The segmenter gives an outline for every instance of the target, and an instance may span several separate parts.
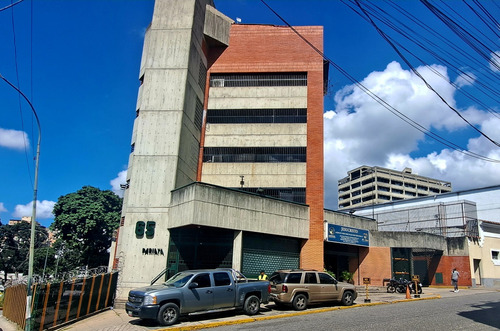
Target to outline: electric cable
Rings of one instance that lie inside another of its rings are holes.
[[[456,109],[447,102],[444,97],[439,94],[427,81],[413,66],[407,59],[399,50],[385,33],[385,32],[380,29],[377,24],[373,21],[371,17],[364,9],[360,4],[359,0],[354,0],[360,9],[367,17],[372,25],[377,31],[389,44],[393,49],[400,57],[409,67],[416,76],[420,78],[429,89],[437,95],[439,99],[461,118],[464,121],[472,128],[488,140],[500,148],[500,144],[491,138],[471,123]],[[420,0],[423,1],[427,0]]]
[[[372,92],[333,61],[330,59],[320,50],[309,41],[292,26],[263,0],[260,1],[272,12],[301,39],[305,42],[326,61],[330,63],[330,64],[359,88],[377,102],[392,113],[425,135],[456,151],[471,157],[477,158],[487,162],[500,163],[500,160],[493,159],[467,150],[436,134],[437,133],[432,132],[403,114]]]

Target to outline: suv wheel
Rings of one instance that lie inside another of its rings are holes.
[[[353,304],[354,298],[353,293],[350,291],[345,291],[342,297],[342,304],[346,306],[349,306]]]
[[[303,294],[297,294],[294,298],[292,302],[292,305],[295,310],[305,310],[307,307],[307,297]]]

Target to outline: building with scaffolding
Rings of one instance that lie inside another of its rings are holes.
[[[393,251],[393,270],[395,275],[403,275],[407,271],[417,272],[432,277],[426,280],[429,284],[443,284],[451,270],[455,267],[460,270],[465,284],[473,286],[481,285],[492,287],[500,287],[500,185],[447,193],[438,195],[388,203],[357,209],[355,214],[360,215],[372,216],[377,222],[377,229],[383,233],[425,233],[445,238],[446,242],[447,258],[441,251],[425,248],[414,249],[404,248]]]

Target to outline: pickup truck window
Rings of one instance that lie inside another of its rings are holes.
[[[200,274],[196,276],[192,281],[198,283],[198,288],[210,287],[211,285],[210,277],[208,273],[203,273],[205,274]]]
[[[228,273],[224,272],[217,272],[213,274],[215,286],[227,286],[231,284],[231,281],[229,276]]]
[[[323,284],[334,284],[335,282],[333,278],[329,275],[324,273],[318,273],[320,279],[320,283]]]
[[[292,284],[300,284],[302,273],[290,273],[287,278],[286,282]]]
[[[311,284],[315,284],[319,283],[317,281],[316,273],[311,272],[307,272],[305,276],[305,280],[304,283]]]
[[[182,272],[176,274],[166,281],[163,285],[169,286],[173,286],[177,288],[183,287],[192,277],[194,275],[191,273],[186,273]]]

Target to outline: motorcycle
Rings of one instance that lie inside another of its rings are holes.
[[[391,278],[387,286],[387,292],[390,293],[396,293],[394,292],[402,293],[406,293],[406,287],[410,285],[410,281],[409,281],[405,279],[401,278],[397,280],[393,278],[392,280]]]
[[[415,289],[415,282],[410,282],[409,286],[410,288],[410,293],[416,294]],[[417,293],[420,294],[422,293],[422,285],[421,283],[417,283]]]

